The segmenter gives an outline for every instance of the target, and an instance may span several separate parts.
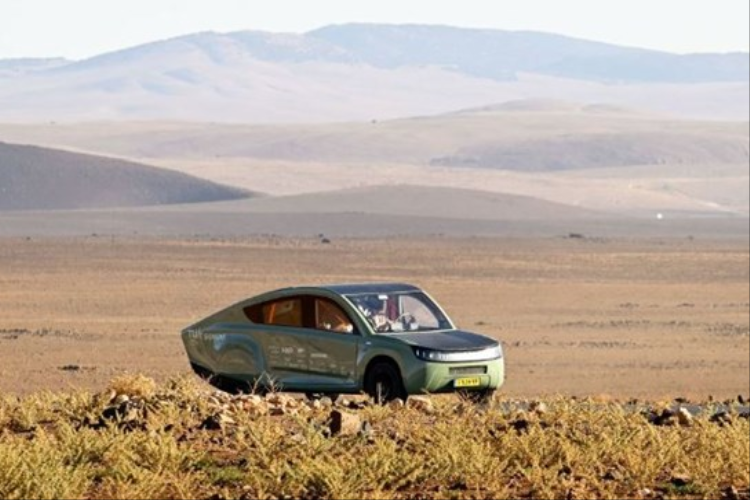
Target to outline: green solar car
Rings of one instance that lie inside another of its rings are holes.
[[[504,380],[504,360],[502,345],[495,339],[458,329],[445,313],[427,293],[412,285],[395,283],[368,283],[286,288],[269,292],[238,302],[184,329],[182,339],[193,370],[215,386],[225,391],[277,390],[318,395],[363,392],[382,402],[415,394],[438,393],[461,391],[474,398],[483,399],[501,386]]]

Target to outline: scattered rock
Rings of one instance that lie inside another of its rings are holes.
[[[105,392],[99,393],[95,396],[95,401],[99,404],[109,404],[113,403],[118,394],[114,390],[110,390]]]
[[[329,408],[333,407],[334,404],[333,399],[327,396],[324,396],[318,400],[323,408]]]
[[[676,474],[673,474],[669,481],[673,486],[678,487],[683,487],[693,482],[689,475],[680,473]]]
[[[289,441],[299,444],[303,445],[307,444],[307,439],[301,434],[294,434],[289,437]]]
[[[558,471],[558,476],[567,476],[571,475],[573,471],[571,467],[567,465],[562,466]]]
[[[304,406],[306,406],[300,402],[302,401],[297,399],[291,398],[287,398],[281,406],[286,408],[289,409],[296,409]]]
[[[548,412],[548,407],[544,402],[535,400],[530,403],[529,407],[529,411],[541,416]]]
[[[146,429],[146,422],[147,410],[144,401],[139,398],[130,398],[124,395],[120,395],[111,400],[109,405],[104,409],[98,418],[92,419],[88,417],[83,421],[83,425],[95,429],[99,429],[104,428],[110,425],[115,425],[126,431],[132,431],[138,429]]]
[[[678,422],[677,412],[667,408],[664,408],[661,412],[657,412],[654,410],[650,410],[647,415],[647,418],[650,423],[656,426],[675,426]]]
[[[257,415],[263,415],[267,414],[268,410],[268,404],[260,396],[254,395],[249,395],[243,397],[239,402],[239,407],[243,410],[249,413]]]
[[[607,481],[621,481],[623,478],[621,473],[615,469],[610,469],[602,476],[602,480]]]
[[[519,434],[523,432],[527,432],[530,426],[530,422],[526,419],[522,418],[516,419],[509,423]]]
[[[145,405],[143,400],[134,398],[127,400],[115,408],[115,412],[121,421],[133,421],[145,417]]]
[[[289,396],[279,393],[270,393],[266,396],[266,400],[269,404],[283,406],[289,404],[291,399]]]
[[[369,401],[365,400],[355,401],[357,400],[349,400],[347,407],[348,408],[354,410],[360,410],[365,408],[370,404]]]
[[[368,421],[364,421],[361,426],[359,433],[359,435],[368,439],[368,441],[372,442],[374,437],[374,430],[372,426]]]
[[[404,408],[405,404],[403,400],[399,398],[395,398],[397,399],[392,400],[388,405],[391,410],[398,410]]]
[[[125,403],[129,401],[130,397],[126,394],[119,394],[115,396],[113,403],[117,405]]]
[[[348,436],[357,435],[362,428],[362,421],[358,415],[338,410],[334,410],[330,413],[329,420],[330,418],[329,427],[331,436],[335,436],[339,435]]]
[[[740,500],[740,494],[738,490],[735,486],[732,485],[725,488],[722,492],[722,498],[728,500]]]
[[[713,414],[709,419],[710,423],[715,423],[721,426],[730,425],[734,422],[731,414],[724,410],[720,410]]]
[[[685,408],[679,408],[676,414],[679,425],[684,427],[688,427],[692,426],[693,422],[693,417],[691,413]]]
[[[435,410],[432,402],[429,398],[421,396],[412,396],[407,401],[407,406],[416,410],[424,413],[429,415],[434,414]]]
[[[216,413],[206,418],[201,424],[198,428],[205,430],[223,430],[232,425],[236,424],[235,420],[223,413]]]
[[[271,407],[269,410],[269,415],[272,416],[282,416],[288,413],[288,409],[287,411],[283,406],[279,406],[275,407]]]

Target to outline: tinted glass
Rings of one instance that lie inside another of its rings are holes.
[[[453,328],[450,321],[442,314],[437,306],[422,292],[410,292],[408,293],[373,294],[360,294],[348,295],[347,297],[359,310],[376,332],[384,333],[393,332],[413,332],[430,331]]]
[[[330,300],[322,299],[315,299],[315,325],[317,329],[326,330],[341,333],[351,333],[355,330],[351,321],[343,310],[336,304]]]
[[[302,326],[302,301],[299,299],[286,299],[277,301],[265,303],[260,306],[260,314],[254,311],[250,307],[251,311],[246,311],[247,316],[253,321],[270,325],[300,327]]]

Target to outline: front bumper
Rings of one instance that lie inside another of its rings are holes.
[[[433,362],[424,361],[417,364],[405,380],[405,388],[409,394],[436,393],[454,392],[461,390],[495,390],[502,386],[505,377],[504,358],[500,357],[494,360],[457,363]],[[480,384],[467,387],[456,387],[456,379],[477,378]]]

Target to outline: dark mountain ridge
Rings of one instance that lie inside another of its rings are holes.
[[[0,142],[0,210],[35,210],[125,207],[204,202],[245,198],[251,194],[246,191],[217,184],[180,173],[127,161],[84,154],[80,154],[33,146],[13,145]]]

